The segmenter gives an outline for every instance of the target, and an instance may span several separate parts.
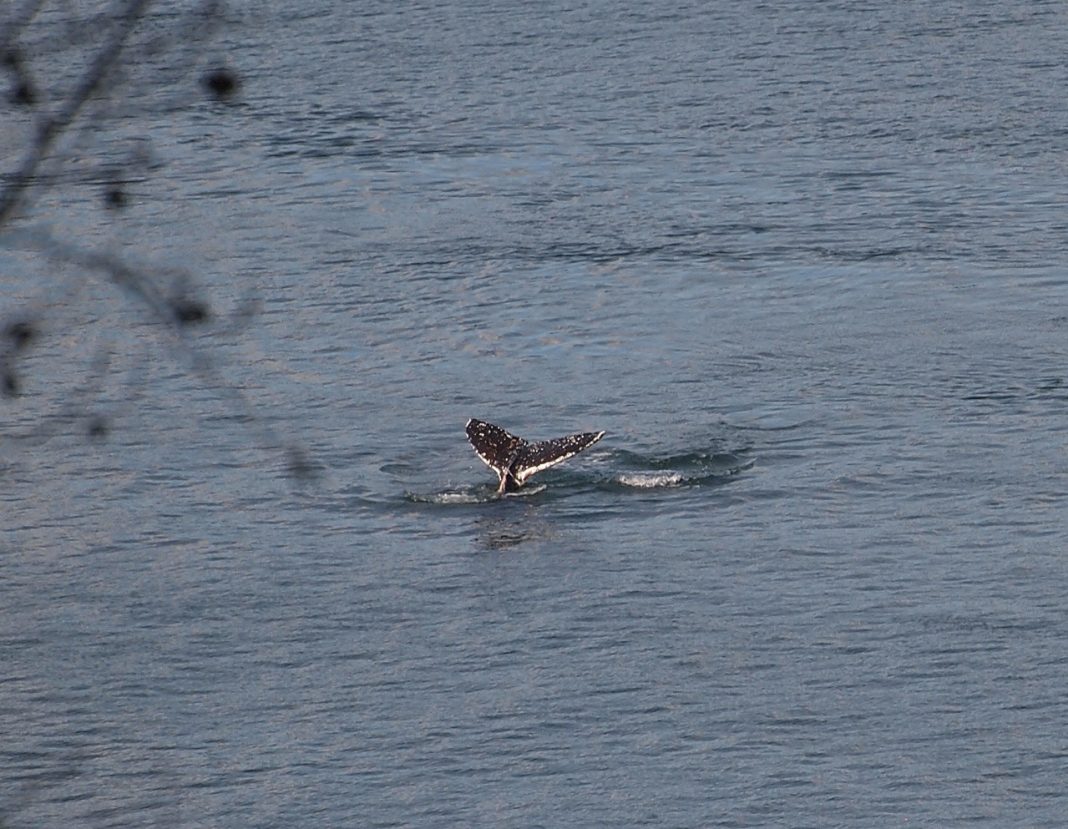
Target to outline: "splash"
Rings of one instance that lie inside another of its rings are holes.
[[[502,496],[497,494],[495,490],[485,487],[478,487],[429,493],[405,492],[406,500],[417,503],[449,506],[460,505],[486,504],[499,501],[503,498],[516,498],[527,497],[538,494],[546,489],[546,485],[542,484],[522,489],[517,492],[507,493]]]
[[[617,478],[618,483],[628,487],[643,488],[677,487],[684,483],[685,479],[681,473],[675,472],[668,473],[640,473],[620,474]]]
[[[409,499],[417,502],[446,505],[485,503],[491,500],[483,494],[469,491],[459,491],[453,492],[445,491],[445,492],[425,494],[409,494]]]
[[[746,450],[737,450],[733,452],[721,452],[697,451],[661,456],[653,456],[630,452],[621,452],[618,457],[629,469],[612,475],[610,480],[613,485],[646,490],[722,484],[732,477],[753,464],[752,458],[746,456]]]

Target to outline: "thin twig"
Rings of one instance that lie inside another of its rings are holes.
[[[11,18],[5,25],[2,36],[0,36],[0,55],[7,55],[9,47],[12,47],[24,28],[29,25],[37,14],[43,4],[43,0],[27,0],[18,13]]]
[[[112,30],[110,39],[97,54],[81,82],[55,114],[43,121],[31,146],[17,171],[10,176],[7,184],[0,196],[0,228],[8,221],[18,208],[24,194],[33,181],[37,169],[51,150],[56,140],[68,129],[90,97],[95,93],[119,58],[128,38],[150,4],[151,0],[129,0],[119,21]]]

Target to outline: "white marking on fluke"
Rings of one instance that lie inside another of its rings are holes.
[[[466,433],[479,458],[497,473],[499,479],[498,494],[516,491],[534,474],[564,461],[597,442],[604,436],[605,432],[579,433],[541,442],[530,443],[493,424],[471,418],[466,425]]]

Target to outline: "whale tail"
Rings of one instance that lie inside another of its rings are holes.
[[[498,493],[517,490],[534,474],[564,461],[600,440],[606,432],[579,433],[546,441],[531,443],[487,422],[471,418],[466,425],[466,433],[479,458],[497,473],[499,480]]]

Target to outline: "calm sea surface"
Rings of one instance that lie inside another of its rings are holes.
[[[87,157],[148,159],[130,180],[127,210],[102,211],[96,183],[72,183],[37,198],[27,222],[151,268],[186,269],[216,317],[176,338],[109,283],[0,239],[3,319],[32,313],[42,334],[18,361],[21,397],[0,399],[0,821],[7,827],[594,827],[1064,826],[1068,807],[1068,174],[1068,6],[1061,2],[565,4],[319,2],[235,8],[200,60],[232,64],[244,82],[236,103],[215,105],[137,58],[131,70],[148,81],[78,146]],[[542,486],[502,500],[463,435],[468,417],[488,419],[531,439],[604,428],[603,442],[535,480]],[[6,104],[0,122],[5,172],[15,167],[25,117]],[[25,34],[55,60],[59,6]],[[319,475],[287,475],[286,444],[302,446]],[[181,22],[154,16],[151,31],[169,32]]]

